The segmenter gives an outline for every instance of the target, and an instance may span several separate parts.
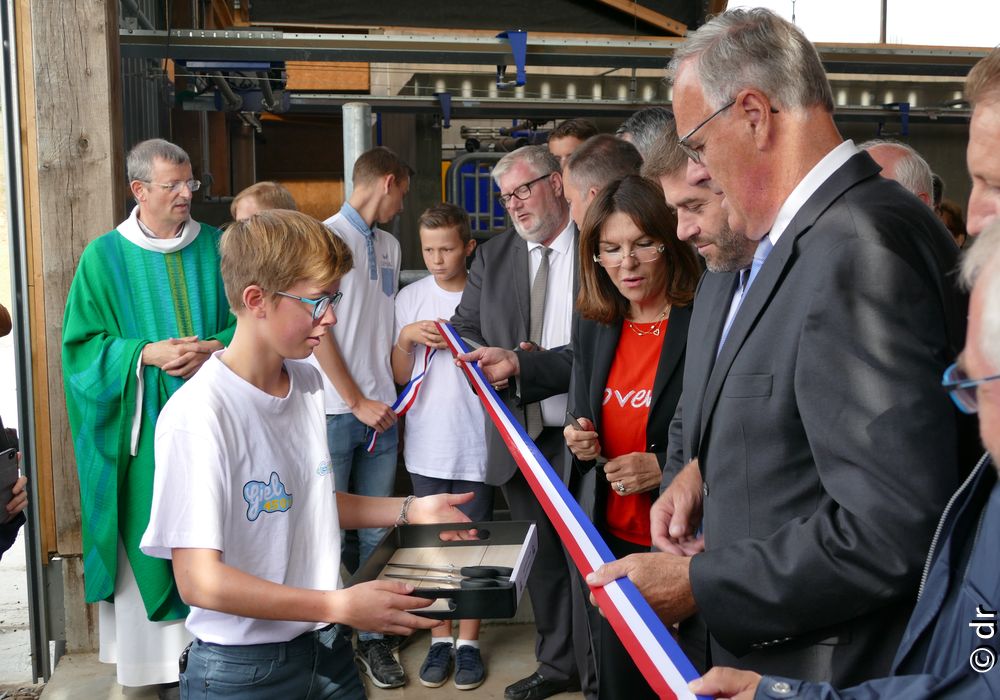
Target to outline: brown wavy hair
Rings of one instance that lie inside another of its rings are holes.
[[[611,183],[598,193],[587,212],[579,242],[579,262],[580,288],[576,303],[577,310],[584,318],[607,324],[619,322],[627,316],[629,302],[618,290],[607,273],[593,258],[597,253],[602,229],[612,214],[620,212],[628,216],[643,233],[665,246],[662,258],[668,267],[667,300],[672,306],[685,306],[691,303],[701,271],[692,248],[676,237],[676,217],[666,204],[662,190],[650,181],[639,176],[631,175]]]

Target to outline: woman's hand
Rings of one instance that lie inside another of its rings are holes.
[[[582,461],[588,461],[596,459],[601,453],[601,446],[592,421],[587,418],[576,419],[583,430],[578,429],[571,425],[567,425],[564,429],[564,437],[568,447],[575,457]]]
[[[633,452],[610,460],[604,467],[605,475],[613,490],[617,495],[622,496],[648,491],[658,487],[661,481],[662,475],[660,466],[655,455],[647,452]]]

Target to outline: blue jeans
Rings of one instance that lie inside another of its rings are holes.
[[[210,644],[196,640],[189,648],[186,667],[179,677],[181,700],[207,700],[217,698],[237,698],[241,700],[270,700],[274,698],[300,698],[308,700],[364,700],[365,692],[353,658],[353,652],[347,638],[340,634],[336,625],[304,634],[288,642],[232,646]]]
[[[327,435],[336,487],[338,491],[367,496],[382,497],[392,496],[395,480],[397,461],[398,431],[395,425],[387,431],[378,435],[373,453],[367,452],[366,446],[372,430],[350,413],[327,416]],[[358,528],[359,550],[359,567],[365,563],[375,548],[388,531],[388,528]],[[358,632],[361,639],[379,638],[383,635]],[[342,544],[346,539],[346,532],[341,530]]]

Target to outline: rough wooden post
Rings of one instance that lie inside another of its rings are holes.
[[[118,11],[116,0],[64,0],[58,3],[18,1],[16,9],[20,62],[23,155],[27,216],[31,315],[39,484],[45,487],[37,507],[43,508],[43,544],[46,552],[77,560],[64,568],[66,637],[68,651],[92,649],[96,640],[95,617],[83,603],[80,526],[79,487],[65,405],[61,367],[61,329],[66,296],[81,253],[88,242],[114,227],[123,210],[125,190],[123,167]]]

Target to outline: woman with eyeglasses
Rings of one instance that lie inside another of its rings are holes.
[[[587,211],[579,243],[580,292],[577,299],[569,409],[577,424],[566,426],[564,434],[578,473],[571,479],[577,499],[587,508],[592,506],[592,519],[617,558],[651,549],[649,510],[657,494],[666,457],[668,427],[680,396],[688,323],[700,269],[691,247],[676,239],[676,220],[658,187],[645,178],[630,176],[606,186],[597,196]],[[605,618],[591,615],[601,700],[655,698]]]

